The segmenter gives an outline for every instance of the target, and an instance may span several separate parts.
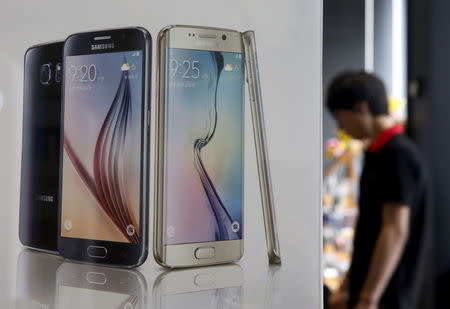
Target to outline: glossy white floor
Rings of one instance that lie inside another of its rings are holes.
[[[134,270],[120,269],[73,263],[64,260],[58,256],[38,252],[22,248],[17,240],[16,229],[6,230],[11,224],[2,219],[2,239],[9,239],[0,256],[2,279],[0,286],[0,308],[126,308],[221,308],[319,308],[318,276],[313,266],[306,262],[310,254],[301,253],[299,240],[282,241],[283,264],[279,266],[269,266],[265,255],[263,234],[261,218],[253,220],[247,216],[247,224],[251,221],[259,226],[261,237],[249,237],[245,255],[241,263],[212,267],[206,267],[174,271],[167,270],[156,265],[151,256],[143,266]]]
[[[290,308],[297,304],[315,303],[309,301],[311,295],[304,295],[303,291],[308,290],[307,286],[298,285],[301,281],[294,272],[289,273],[287,267],[268,267],[264,265],[257,267],[245,267],[246,263],[175,271],[166,271],[149,265],[137,270],[126,270],[65,262],[56,256],[25,250],[17,256],[17,273],[15,291],[15,299],[10,305],[16,304],[16,308],[194,308]],[[291,298],[290,302],[285,301],[287,297]]]
[[[0,163],[0,308],[199,308],[319,308],[321,291],[320,185],[321,181],[321,40],[322,10],[321,1],[314,0],[244,1],[210,1],[206,0],[176,1],[116,1],[108,0],[90,1],[84,0],[64,2],[54,0],[30,1],[3,1],[0,14]],[[146,263],[136,271],[91,267],[65,262],[57,257],[23,250],[18,239],[18,221],[22,112],[23,56],[26,49],[33,44],[61,39],[74,32],[134,25],[146,27],[155,39],[158,31],[167,24],[194,24],[256,31],[264,99],[267,129],[283,262],[281,267],[269,267],[267,263],[249,105],[246,116],[245,199],[245,255],[238,265],[180,271],[167,271],[158,266],[150,256]]]

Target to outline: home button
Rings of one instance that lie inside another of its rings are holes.
[[[87,253],[90,257],[99,258],[105,258],[107,254],[107,250],[105,247],[99,246],[89,246],[87,249]]]
[[[200,247],[202,248],[197,248],[194,253],[196,259],[209,259],[214,257],[215,255],[215,248],[213,247]]]

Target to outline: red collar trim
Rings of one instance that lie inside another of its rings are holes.
[[[377,136],[372,143],[367,149],[368,152],[375,152],[380,150],[388,142],[394,137],[404,132],[404,128],[401,124],[397,124],[384,131]]]

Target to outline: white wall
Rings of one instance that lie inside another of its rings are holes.
[[[321,101],[322,29],[322,0],[291,0],[263,1],[259,0],[231,1],[192,0],[188,1],[115,1],[111,0],[39,1],[6,0],[0,12],[0,111],[0,241],[4,249],[0,251],[0,260],[14,265],[20,247],[17,234],[19,196],[19,176],[20,168],[23,55],[27,47],[37,43],[65,38],[69,33],[105,28],[138,25],[147,28],[155,38],[158,31],[166,24],[193,24],[224,27],[242,30],[252,29],[256,31],[265,106],[267,131],[278,215],[284,270],[280,276],[280,289],[286,294],[278,299],[275,308],[285,307],[319,308],[321,301],[321,191],[321,151],[322,105]],[[250,280],[259,276],[258,272],[248,271],[265,262],[264,235],[262,225],[253,141],[249,111],[247,107],[246,126],[246,243],[245,256],[241,264]],[[0,298],[14,295],[15,268],[1,266],[0,277],[9,279],[0,283]],[[150,256],[142,273],[150,272],[157,268]],[[249,285],[247,292],[248,297],[258,296],[258,291]]]

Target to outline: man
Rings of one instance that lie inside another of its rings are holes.
[[[331,308],[373,309],[380,308],[407,309],[416,308],[421,286],[429,243],[429,214],[427,178],[422,158],[416,146],[403,133],[403,128],[389,115],[386,92],[383,83],[374,75],[362,72],[347,72],[336,77],[332,82],[328,92],[327,105],[340,127],[354,138],[364,141],[367,145],[360,182],[359,215],[356,227],[351,265],[341,286],[329,299]]]

